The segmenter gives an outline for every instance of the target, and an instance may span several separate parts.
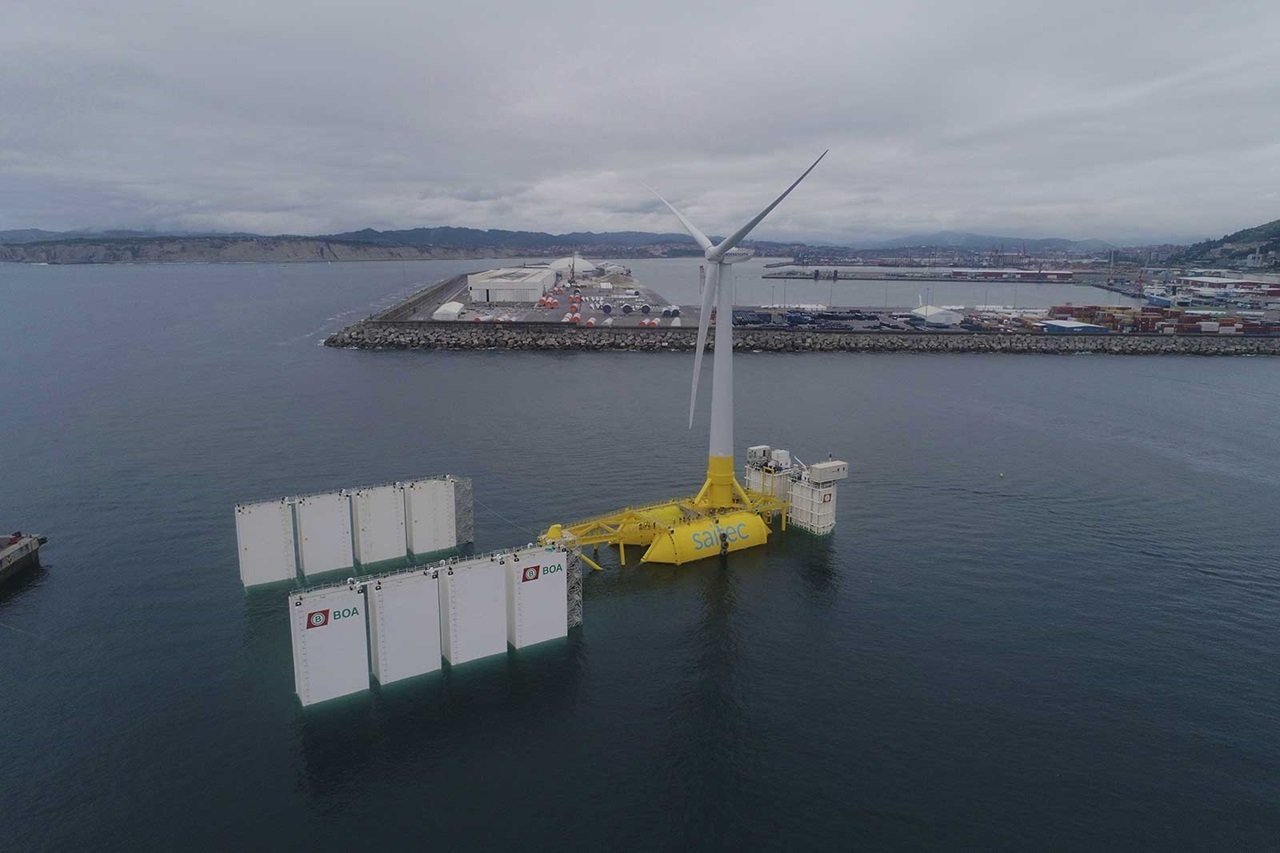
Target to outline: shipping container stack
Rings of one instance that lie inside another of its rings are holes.
[[[1213,316],[1185,311],[1185,309],[1147,305],[1138,307],[1118,306],[1064,305],[1051,307],[1048,312],[1049,319],[1072,320],[1100,325],[1116,332],[1156,333],[1197,335],[1204,334],[1280,334],[1280,323],[1239,316]]]

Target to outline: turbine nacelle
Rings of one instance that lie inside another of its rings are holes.
[[[736,247],[727,251],[720,257],[712,260],[725,264],[732,264],[747,260],[754,256],[754,252],[748,249],[736,248]]]

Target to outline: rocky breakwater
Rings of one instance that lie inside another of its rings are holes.
[[[1092,353],[1135,355],[1280,355],[1280,337],[1133,335],[1074,335],[890,332],[861,332],[743,329],[735,331],[735,350],[775,352],[896,352],[1061,354]],[[567,351],[678,351],[694,349],[697,331],[692,328],[582,328],[561,324],[521,323],[399,322],[361,321],[332,335],[324,342],[329,347],[372,349],[429,349],[462,350],[493,349]]]

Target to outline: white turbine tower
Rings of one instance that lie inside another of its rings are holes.
[[[690,405],[690,428],[692,426],[703,353],[707,340],[713,300],[716,304],[717,322],[713,360],[713,378],[709,454],[706,480],[694,503],[713,509],[749,504],[749,499],[736,479],[734,471],[732,339],[732,264],[751,258],[752,252],[735,247],[802,182],[826,155],[825,150],[806,171],[776,199],[742,227],[718,244],[713,244],[709,238],[663,197],[654,192],[701,247],[708,263],[697,336]]]

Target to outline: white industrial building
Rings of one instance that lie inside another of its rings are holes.
[[[951,308],[928,305],[922,305],[911,311],[912,318],[917,322],[921,321],[930,326],[951,326],[959,324],[964,318],[962,313]]]
[[[546,267],[491,269],[468,276],[468,288],[471,301],[477,303],[533,303],[540,299],[556,281],[557,271]]]
[[[597,265],[590,261],[583,258],[579,255],[575,255],[558,259],[551,262],[549,266],[567,276],[571,271],[578,276],[595,274],[598,270]]]
[[[452,301],[447,301],[432,313],[432,320],[439,321],[454,321],[458,320],[464,308],[462,302]]]

